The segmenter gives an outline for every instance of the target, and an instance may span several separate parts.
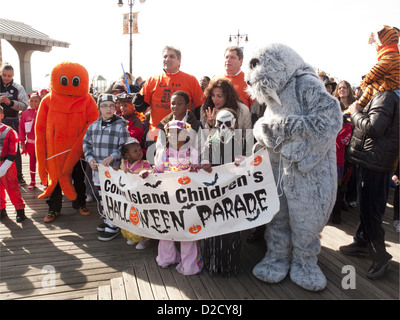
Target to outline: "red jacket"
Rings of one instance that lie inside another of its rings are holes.
[[[336,140],[337,166],[344,166],[345,160],[345,148],[346,146],[349,142],[352,136],[352,124],[348,123],[344,123],[342,128],[340,132],[338,134]]]
[[[8,126],[4,124],[0,123],[0,155],[1,159],[0,162],[1,162],[7,159],[7,160],[14,161],[17,153],[18,147],[18,141],[19,141],[17,132]],[[8,129],[10,129],[7,133],[3,140],[3,133]]]
[[[38,109],[36,109],[28,108],[28,109],[22,112],[21,115],[19,125],[19,137],[21,144],[25,144],[27,142],[31,143],[35,143],[35,122]]]

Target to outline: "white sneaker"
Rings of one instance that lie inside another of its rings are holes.
[[[144,239],[142,240],[137,244],[136,249],[141,250],[145,249],[150,243],[150,240]]]
[[[399,234],[400,232],[400,220],[394,220],[393,223],[393,225],[395,229]]]
[[[138,242],[135,242],[129,239],[128,241],[127,239],[127,244],[129,245],[133,245],[137,243]]]

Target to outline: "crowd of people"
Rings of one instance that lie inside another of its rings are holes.
[[[86,201],[90,201],[94,198],[100,200],[100,215],[106,217],[101,200],[101,191],[97,168],[100,164],[133,174],[138,174],[145,180],[149,174],[183,170],[212,172],[220,164],[233,162],[238,166],[247,154],[246,144],[252,140],[248,133],[267,106],[250,99],[244,73],[241,69],[244,58],[242,48],[229,46],[224,53],[225,73],[211,78],[205,76],[198,80],[194,76],[180,70],[182,56],[180,50],[166,45],[162,53],[163,71],[143,81],[127,73],[110,85],[106,92],[94,96],[98,104],[99,118],[88,127],[83,142],[83,150],[86,163],[85,177]],[[331,217],[332,224],[341,224],[341,213],[349,207],[359,207],[361,220],[354,243],[340,248],[343,254],[365,254],[369,247],[371,256],[376,256],[374,268],[381,274],[391,257],[385,249],[382,219],[388,195],[389,181],[392,176],[395,190],[394,227],[400,233],[398,198],[398,154],[385,155],[392,150],[387,142],[374,149],[383,139],[391,139],[390,143],[396,143],[394,135],[398,130],[399,70],[387,69],[380,71],[385,75],[386,83],[376,78],[377,68],[364,77],[361,87],[352,88],[349,82],[343,80],[338,82],[321,72],[319,76],[327,91],[339,100],[343,113],[343,127],[336,139],[337,155],[338,191]],[[1,70],[0,86],[1,98],[0,117],[2,121],[0,128],[0,211],[2,220],[6,218],[6,191],[17,212],[17,222],[25,220],[24,204],[18,185],[25,184],[21,166],[21,151],[29,155],[30,184],[28,190],[36,188],[35,129],[35,117],[40,104],[41,94],[47,94],[46,90],[31,94],[28,101],[24,88],[13,81],[13,67],[5,63]],[[239,266],[242,243],[241,232],[237,232],[200,241],[181,242],[179,251],[174,241],[159,240],[157,262],[162,268],[177,263],[177,271],[185,275],[197,274],[204,268],[211,274],[221,273],[227,276],[235,274]],[[97,227],[100,241],[110,241],[122,233],[129,244],[135,244],[137,249],[145,249],[151,240],[118,228],[107,218]],[[384,38],[381,29],[374,37],[378,52],[385,41],[394,41],[395,35],[385,29]],[[365,152],[379,152],[391,160],[383,161],[374,156],[372,161],[357,154]],[[201,133],[204,128],[208,134],[202,145],[190,138],[193,133]],[[377,59],[398,59],[395,50],[386,50]],[[251,242],[262,238],[263,227],[259,227],[247,240]],[[59,216],[60,212],[44,217],[45,223],[50,223]],[[359,138],[370,139],[370,145],[357,145]],[[216,152],[225,148],[236,151],[228,156],[223,152]],[[376,125],[385,132],[382,138],[377,130]],[[374,182],[374,188],[369,187],[368,179]],[[86,208],[80,214],[90,214]],[[244,134],[233,134],[240,129]],[[376,209],[377,198],[381,207]],[[397,168],[395,172],[393,162],[397,162]]]

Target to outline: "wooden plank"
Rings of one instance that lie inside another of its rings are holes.
[[[170,300],[182,300],[183,298],[180,290],[179,289],[174,277],[172,274],[172,272],[171,268],[160,268],[159,271],[160,275],[162,279],[167,293]]]
[[[86,295],[84,296],[84,300],[97,300],[98,298],[97,294],[93,294],[91,295]]]
[[[136,280],[133,269],[131,268],[128,269],[122,273],[125,288],[126,296],[127,300],[140,300],[140,296],[137,283]]]
[[[149,280],[143,260],[133,261],[133,266],[135,274],[141,300],[153,300],[155,299],[150,285]]]
[[[111,288],[110,285],[102,285],[104,286],[99,286],[98,291],[98,300],[112,300]]]
[[[168,295],[163,283],[162,278],[159,272],[159,268],[154,258],[144,259],[144,264],[147,271],[148,276],[150,285],[151,285],[152,291],[154,295],[154,299],[159,300],[168,300]]]
[[[114,278],[110,280],[111,291],[112,295],[112,300],[127,300],[125,292],[125,288],[124,283],[122,277],[117,277],[119,278]]]

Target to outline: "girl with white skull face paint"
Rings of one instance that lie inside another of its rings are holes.
[[[237,119],[235,117],[229,110],[225,109],[226,110],[222,110],[217,114],[216,119],[215,127],[218,128],[219,139],[223,142],[225,143],[229,142],[232,137],[233,137],[236,126]]]
[[[226,108],[221,108],[216,116],[215,125],[208,137],[201,152],[201,157],[204,171],[217,175],[219,165],[234,162],[237,166],[245,159],[246,149],[246,139],[242,134],[242,130],[237,128],[237,115],[234,110]],[[212,237],[204,240],[202,244],[203,248],[203,257],[204,267],[211,275],[220,273],[227,277],[236,274],[240,266],[240,254],[242,245],[241,232],[235,232],[220,236]]]

